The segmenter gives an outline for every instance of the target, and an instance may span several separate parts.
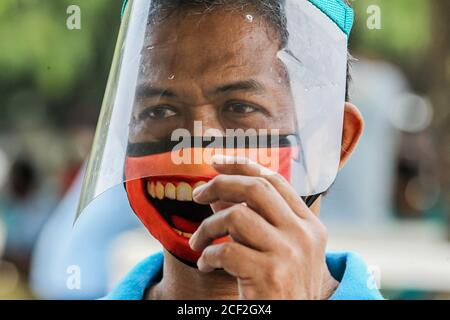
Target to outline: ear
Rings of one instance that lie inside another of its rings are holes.
[[[356,106],[352,104],[347,102],[345,104],[344,119],[342,140],[340,164],[339,169],[342,169],[354,151],[362,134],[364,126],[364,121],[360,112]]]

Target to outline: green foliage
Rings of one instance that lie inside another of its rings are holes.
[[[100,76],[106,78],[105,72],[112,59],[112,51],[120,22],[120,14],[121,0],[0,0],[0,89],[0,117],[2,116],[11,97],[16,93],[22,90],[31,91],[47,104],[62,100],[66,97],[79,96],[85,96],[89,92],[75,92],[86,83],[98,81]],[[70,5],[78,5],[81,10],[81,30],[69,30],[66,25],[66,21],[69,16],[66,11]],[[104,84],[105,79],[100,82]]]
[[[388,58],[401,59],[405,57],[413,59],[423,54],[429,45],[431,33],[431,15],[430,0],[353,0],[352,3],[355,9],[356,15],[356,22],[353,42],[356,48],[369,52],[381,55]],[[381,14],[381,30],[369,30],[367,26],[367,19],[371,16],[367,11],[371,5],[379,6]]]
[[[123,0],[0,0],[0,129],[6,125],[14,127],[14,119],[22,117],[26,113],[37,113],[41,118],[50,113],[60,122],[60,115],[74,109],[74,106],[89,103],[99,107],[105,87],[107,75],[112,59],[113,50],[120,22],[120,11]],[[416,58],[421,56],[430,43],[430,0],[353,0],[357,18],[351,42],[354,49],[377,55],[400,64],[407,59],[409,64]],[[371,5],[377,5],[381,7],[382,30],[368,30],[366,22],[368,17],[367,8]],[[68,30],[66,23],[68,16],[66,12],[69,5],[78,5],[81,9],[81,30]],[[78,114],[86,113],[80,110]],[[98,109],[93,115],[98,114]]]

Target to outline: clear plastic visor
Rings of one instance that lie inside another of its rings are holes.
[[[260,8],[251,1],[242,6],[243,1],[223,1],[214,6],[186,5],[186,1],[160,0],[135,0],[129,2],[123,18],[116,50],[95,139],[87,169],[78,210],[78,216],[92,200],[113,187],[135,180],[142,180],[150,186],[147,193],[156,198],[156,182],[176,187],[163,196],[178,197],[178,185],[186,183],[193,187],[198,182],[213,178],[217,173],[212,169],[211,158],[216,154],[246,157],[286,177],[301,196],[320,194],[328,189],[336,178],[340,160],[346,85],[347,37],[331,20],[309,1],[287,0],[272,8]]]

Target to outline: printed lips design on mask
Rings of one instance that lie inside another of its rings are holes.
[[[195,188],[207,183],[206,179],[198,181],[190,181],[178,179],[172,177],[169,179],[156,178],[146,180],[146,188],[148,199],[157,210],[169,224],[176,233],[189,239],[197,229],[203,220],[213,214],[210,206],[200,205],[193,201],[192,193]]]
[[[210,205],[202,205],[193,201],[192,193],[195,188],[211,180],[218,174],[210,164],[209,159],[205,159],[202,163],[194,164],[175,164],[172,157],[172,152],[166,150],[165,146],[151,145],[135,145],[128,153],[125,166],[125,186],[131,207],[144,225],[155,238],[159,240],[165,249],[181,261],[194,267],[201,253],[193,251],[189,245],[189,239],[204,220],[214,214]],[[269,155],[269,159],[277,159],[273,162],[279,165],[278,172],[283,175],[286,179],[290,180],[292,155],[299,153],[287,142],[282,144],[277,148],[257,148],[233,149],[236,155],[244,154],[248,158],[256,162],[258,161],[250,156],[264,154]],[[196,151],[204,152],[209,150],[204,148],[194,149],[184,150],[195,154]],[[215,244],[229,240],[228,236],[214,241]],[[222,154],[218,152],[214,154]]]
[[[171,176],[170,178],[156,177],[136,179],[125,182],[128,198],[134,211],[144,225],[154,237],[160,241],[163,247],[179,259],[189,265],[194,266],[201,253],[193,251],[190,247],[188,242],[190,238],[204,220],[214,213],[209,205],[202,205],[195,203],[192,199],[192,193],[196,186],[203,184],[213,178],[199,178],[175,176]],[[226,238],[217,241],[224,241]]]

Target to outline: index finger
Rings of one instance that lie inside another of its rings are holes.
[[[295,215],[283,198],[278,192],[267,180],[257,177],[230,175],[219,175],[207,183],[200,186],[193,190],[193,197],[194,201],[200,204],[212,204],[221,201],[238,204],[244,203],[246,204],[270,223],[275,226],[281,226],[290,222]]]
[[[222,174],[231,175],[240,175],[263,178],[270,182],[296,214],[298,216],[302,218],[307,218],[311,213],[308,207],[292,186],[282,175],[263,166],[247,158],[231,157],[220,155],[215,155],[212,159],[215,170]]]

